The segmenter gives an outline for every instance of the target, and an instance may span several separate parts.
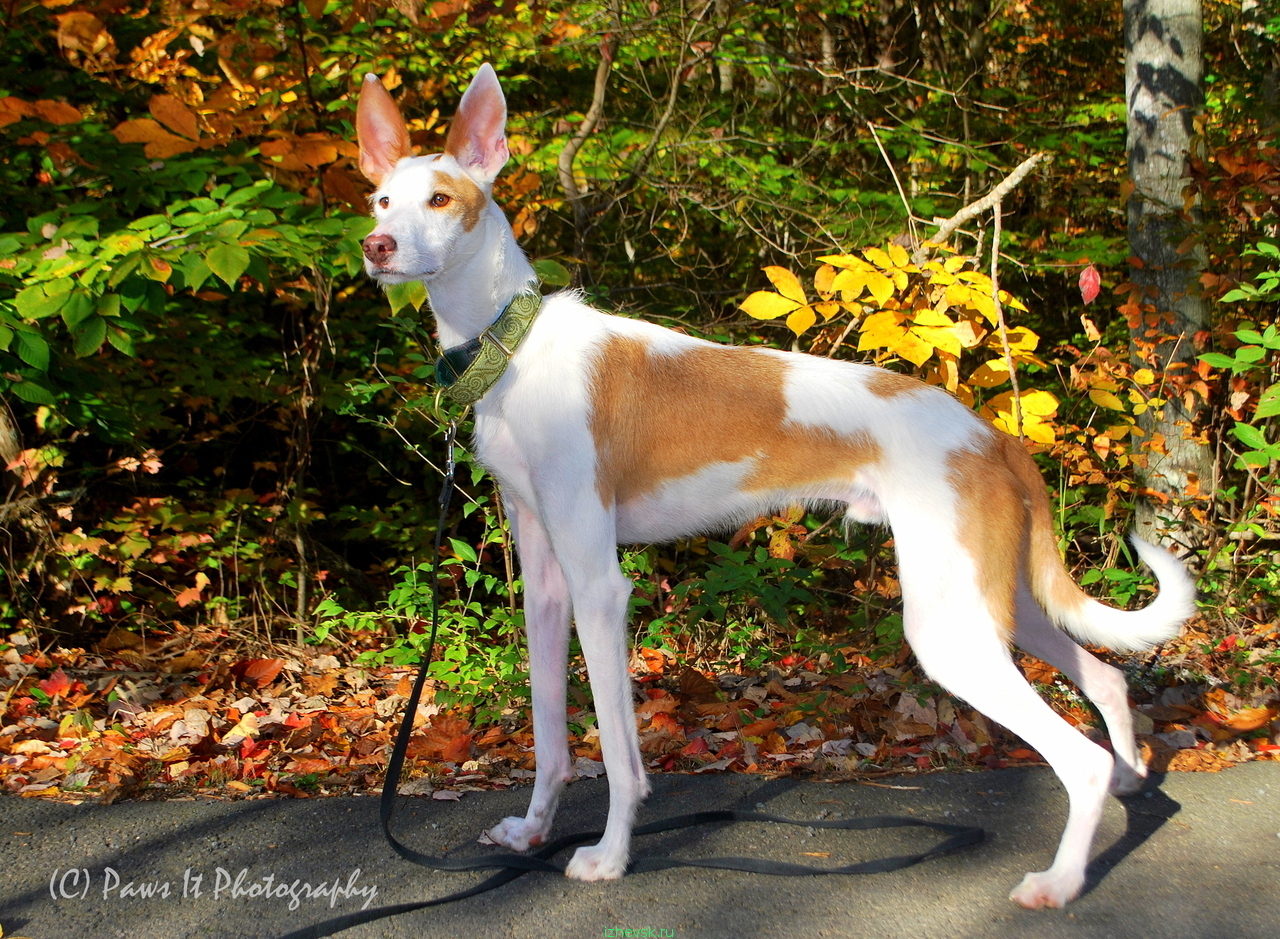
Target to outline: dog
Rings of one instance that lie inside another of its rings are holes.
[[[607,824],[599,843],[576,850],[566,875],[587,882],[621,877],[628,866],[632,822],[649,789],[639,748],[626,641],[630,582],[619,568],[618,544],[661,542],[735,526],[788,505],[842,505],[847,521],[891,527],[904,599],[904,633],[924,671],[944,688],[1021,737],[1047,759],[1069,794],[1069,818],[1051,867],[1027,875],[1009,896],[1026,908],[1061,907],[1079,894],[1106,796],[1139,790],[1147,772],[1136,745],[1124,677],[1067,636],[1120,651],[1144,650],[1174,636],[1194,609],[1194,584],[1184,566],[1169,553],[1134,537],[1134,549],[1159,578],[1159,595],[1142,611],[1118,611],[1089,598],[1071,578],[1059,554],[1045,484],[1026,449],[944,391],[882,368],[768,349],[721,345],[591,308],[572,290],[537,300],[535,275],[490,189],[508,159],[505,99],[492,67],[482,65],[462,98],[442,154],[414,157],[401,112],[376,76],[366,75],[356,110],[361,169],[377,188],[371,199],[376,226],[363,243],[367,273],[384,285],[420,280],[426,288],[445,354],[436,369],[446,382],[460,381],[476,361],[493,365],[468,392],[474,402],[474,451],[500,484],[524,574],[537,775],[527,815],[502,820],[487,833],[493,841],[521,852],[547,839],[562,788],[573,777],[566,730],[567,652],[572,618],[588,667],[610,795]],[[1055,714],[1030,686],[1010,656],[1013,643],[1068,675],[1104,716],[1114,753],[1092,742]],[[523,318],[510,313],[522,296],[534,305]]]

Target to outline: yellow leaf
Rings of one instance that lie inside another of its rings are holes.
[[[832,282],[830,289],[842,291],[842,299],[846,302],[851,302],[859,298],[866,287],[868,272],[862,269],[855,270],[851,269],[839,271]]]
[[[1023,411],[1040,417],[1047,417],[1052,415],[1057,411],[1059,403],[1057,398],[1049,392],[1037,389],[1023,393],[1020,400]]]
[[[1039,336],[1031,330],[1025,327],[1014,327],[1007,330],[1007,337],[1011,351],[1015,354],[1034,351],[1037,347],[1039,342]],[[996,346],[1001,346],[998,336],[993,336],[992,343]]]
[[[816,322],[817,316],[811,307],[803,306],[796,310],[787,317],[786,324],[797,336],[801,335]]]
[[[1006,291],[1002,290],[999,293],[1001,303],[1011,308],[1025,312],[1027,309],[1021,302]]]
[[[994,325],[998,324],[998,318],[996,314],[994,304],[989,294],[984,294],[978,290],[974,289],[969,291],[969,306],[983,315],[988,321]]]
[[[780,294],[798,304],[807,304],[807,298],[799,280],[794,273],[785,268],[777,266],[767,266],[763,270]]]
[[[883,270],[891,270],[896,266],[888,254],[879,248],[872,247],[864,249],[863,253],[868,260]]]
[[[1154,383],[1155,379],[1154,373],[1151,369],[1143,368],[1139,368],[1134,374],[1133,378],[1136,383],[1143,385],[1148,385]]]
[[[892,348],[907,333],[907,329],[901,325],[901,315],[891,311],[881,311],[867,317],[862,326],[859,337],[858,351],[865,351],[881,348]]]
[[[1009,373],[1007,365],[1004,359],[992,359],[979,366],[969,377],[969,384],[983,388],[995,387],[1009,381]]]
[[[835,255],[831,256],[820,256],[818,260],[842,269],[859,270],[867,270],[869,266],[866,261],[858,257],[851,255]]]
[[[800,304],[770,291],[756,291],[747,297],[740,307],[744,312],[757,319],[767,320],[776,318],[787,314],[797,309]]]
[[[961,353],[962,348],[959,340],[952,329],[948,327],[914,326],[911,331],[916,337],[935,348],[949,353],[957,358]]]
[[[905,267],[909,265],[909,257],[906,251],[902,246],[892,242],[887,249],[892,263],[896,267]]]
[[[1056,438],[1054,428],[1048,424],[1033,420],[1026,420],[1023,425],[1023,433],[1029,439],[1035,442],[1047,445],[1053,444]]]
[[[886,276],[876,271],[867,272],[867,287],[879,305],[883,307],[894,294],[894,283]]]
[[[814,277],[814,286],[816,291],[823,296],[829,296],[835,292],[834,281],[837,275],[836,268],[829,264],[825,264],[819,268]]]
[[[916,312],[913,317],[915,325],[920,326],[941,327],[948,328],[956,326],[954,321],[943,313],[931,308],[926,308]]]
[[[933,355],[934,347],[921,339],[912,332],[908,332],[896,343],[890,347],[892,351],[918,367],[923,365]]]
[[[966,319],[956,323],[955,330],[962,346],[967,349],[977,347],[986,335],[986,331],[970,320]]]
[[[1089,397],[1096,405],[1113,410],[1121,411],[1125,411],[1125,406],[1121,400],[1114,394],[1099,388],[1094,388],[1089,391]]]
[[[952,256],[945,259],[943,265],[946,272],[950,274],[954,274],[960,271],[968,261],[968,258],[961,256]]]
[[[812,305],[812,308],[826,319],[830,319],[834,315],[841,309],[841,305],[833,301],[824,301]]]

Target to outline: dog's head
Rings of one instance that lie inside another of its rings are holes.
[[[492,184],[509,157],[505,135],[506,103],[494,70],[484,63],[460,101],[458,112],[447,133],[445,153],[420,157],[409,157],[410,145],[406,125],[396,105],[376,75],[367,74],[361,91],[356,118],[361,170],[378,188],[371,198],[377,225],[363,243],[366,271],[384,284],[432,279],[448,268],[451,261],[473,254],[479,247],[471,237],[488,209]]]

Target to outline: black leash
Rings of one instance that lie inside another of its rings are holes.
[[[322,939],[358,925],[468,898],[492,890],[533,871],[564,875],[566,863],[551,860],[559,852],[602,838],[602,831],[584,832],[564,836],[526,854],[501,853],[466,860],[429,856],[402,844],[391,831],[398,785],[437,634],[439,615],[439,580],[442,539],[454,487],[456,422],[450,419],[446,435],[446,461],[443,486],[438,500],[439,516],[434,542],[431,627],[425,654],[406,706],[380,795],[380,821],[385,838],[396,853],[414,864],[441,871],[462,872],[497,869],[497,873],[469,888],[434,899],[374,908],[341,916],[287,934],[281,939]],[[708,824],[742,822],[766,822],[818,829],[861,830],[906,827],[928,828],[949,836],[924,852],[833,867],[820,867],[756,858],[687,859],[665,856],[636,858],[626,868],[629,874],[683,867],[709,868],[781,876],[859,875],[895,871],[985,840],[984,829],[896,816],[871,816],[848,819],[796,820],[753,811],[715,810],[676,816],[633,828],[632,836],[643,836]]]

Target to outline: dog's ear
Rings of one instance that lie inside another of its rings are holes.
[[[475,181],[486,187],[490,186],[507,161],[509,156],[505,133],[507,111],[505,99],[493,68],[486,62],[480,68],[461,100],[457,114],[448,132],[445,149],[446,154],[452,156]]]
[[[410,144],[405,123],[397,106],[376,74],[370,73],[365,76],[357,106],[356,125],[360,156],[360,170],[376,185],[380,185],[401,158],[409,154]]]

